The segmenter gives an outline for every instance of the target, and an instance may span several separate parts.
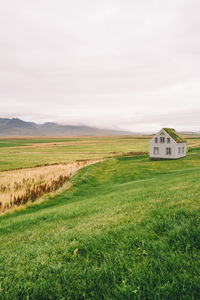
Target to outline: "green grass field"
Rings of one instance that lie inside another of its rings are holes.
[[[41,165],[57,163],[64,163],[73,162],[77,160],[97,159],[119,155],[123,155],[129,152],[148,152],[149,146],[149,141],[150,137],[137,137],[126,136],[122,137],[94,137],[60,138],[26,138],[12,139],[0,138],[0,171],[26,167],[31,167]],[[189,147],[200,147],[200,138],[189,138],[188,143]]]
[[[200,148],[196,147],[186,158],[174,161],[149,161],[148,156],[138,156],[107,159],[103,162],[83,168],[71,180],[73,184],[71,189],[44,202],[13,214],[0,217],[0,299],[185,299],[199,299],[200,290]],[[144,151],[148,149],[148,141],[143,139],[134,141],[127,139],[105,143],[105,139],[99,144],[92,139],[91,145],[81,143],[74,145],[73,151],[78,153],[70,159],[79,158],[78,151],[99,152],[117,152]],[[7,160],[8,168],[19,167],[18,163],[10,162],[8,154]],[[66,146],[66,156],[62,153],[62,159],[67,161],[67,156],[71,150]],[[33,156],[35,161],[28,161],[32,165],[36,164],[37,156]],[[196,145],[198,141],[192,141],[190,145]],[[1,169],[6,168],[2,160]],[[58,159],[52,147],[51,151]],[[32,154],[22,148],[31,157]],[[11,159],[15,154],[11,152]],[[28,165],[27,161],[22,166]]]
[[[120,155],[131,151],[136,152],[141,151],[145,152],[148,151],[149,143],[149,137],[126,137],[91,137],[69,138],[49,138],[41,139],[43,138],[21,139],[0,139],[0,171],[18,168],[30,167],[47,164],[73,162],[77,160],[88,159],[97,159],[115,155]]]

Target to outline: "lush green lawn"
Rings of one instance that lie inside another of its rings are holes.
[[[200,150],[195,150],[187,158],[175,161],[150,162],[147,156],[109,159],[101,163],[84,168],[73,178],[73,186],[69,191],[41,204],[9,216],[0,217],[0,287],[2,299],[181,299],[199,299],[200,289]]]

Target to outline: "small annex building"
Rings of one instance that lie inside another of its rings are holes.
[[[176,159],[181,158],[186,156],[186,140],[173,129],[171,128],[162,128],[153,138],[150,142],[150,147],[149,156],[150,160],[171,159]]]

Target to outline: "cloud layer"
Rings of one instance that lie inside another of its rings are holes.
[[[75,124],[79,123],[104,127],[120,128],[141,131],[155,130],[162,126],[171,126],[185,130],[200,130],[198,118],[200,111],[200,5],[199,0],[171,0],[167,1],[153,0],[127,1],[119,0],[76,0],[72,1],[60,0],[29,0],[8,0],[1,4],[0,22],[0,117],[18,117],[39,122],[48,121]]]

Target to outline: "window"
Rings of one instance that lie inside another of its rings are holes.
[[[155,138],[155,143],[158,143],[158,138]]]
[[[182,147],[182,154],[186,153],[185,152],[185,147]]]
[[[170,138],[167,138],[167,143],[170,143]]]
[[[154,155],[158,155],[159,153],[159,148],[158,147],[154,147],[153,150]]]
[[[171,155],[171,148],[166,148],[166,155]]]
[[[160,143],[165,143],[165,137],[160,137]]]
[[[181,147],[178,147],[178,153],[180,156],[181,152]]]

